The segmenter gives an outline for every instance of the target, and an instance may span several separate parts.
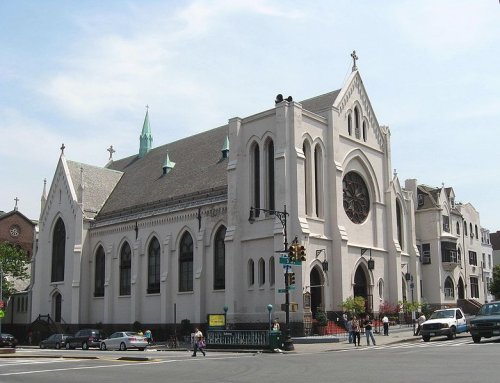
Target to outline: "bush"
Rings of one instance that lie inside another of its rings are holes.
[[[328,320],[327,315],[323,310],[319,309],[318,309],[316,313],[316,319],[318,326],[325,326],[328,324]]]

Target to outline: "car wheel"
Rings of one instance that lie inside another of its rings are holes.
[[[127,347],[126,347],[125,343],[122,342],[120,345],[120,351],[126,351]]]
[[[425,342],[429,342],[430,340],[430,336],[422,336],[423,341]]]
[[[106,344],[105,343],[101,343],[100,348],[102,351],[106,351],[107,347],[106,349]]]
[[[44,349],[44,346],[41,342],[39,346],[41,348],[39,349]]]
[[[61,347],[60,343],[56,343],[55,347],[56,349],[60,349]]]
[[[479,336],[473,336],[472,338],[474,343],[480,343],[481,337]]]
[[[72,349],[71,348],[71,347],[70,343],[66,343],[65,349],[66,348],[68,350]]]
[[[83,342],[82,345],[82,349],[84,350],[88,350],[89,347],[87,342]]]
[[[448,335],[448,339],[450,339],[451,340],[456,338],[456,329],[455,327],[451,327],[450,332]]]

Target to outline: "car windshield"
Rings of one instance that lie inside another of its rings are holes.
[[[490,304],[486,304],[482,306],[478,313],[478,315],[488,316],[491,315],[500,315],[500,303],[492,303]]]
[[[126,334],[125,332],[126,336],[137,336],[138,334],[134,332],[126,332]]]
[[[442,310],[440,311],[435,311],[430,317],[430,319],[453,318],[454,318],[454,315],[455,311],[453,310]]]

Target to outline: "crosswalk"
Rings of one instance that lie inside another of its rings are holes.
[[[410,342],[396,343],[384,345],[370,346],[362,346],[358,348],[353,347],[352,349],[344,350],[342,351],[356,351],[367,352],[375,350],[386,350],[409,349],[441,348],[452,347],[465,347],[476,346],[470,337],[466,337],[464,338],[457,338],[453,340],[439,340],[428,342],[419,341],[417,342]],[[483,346],[491,345],[495,345],[497,343],[482,343]]]

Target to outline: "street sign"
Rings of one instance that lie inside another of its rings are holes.
[[[2,310],[0,310],[0,318],[4,318],[5,316],[5,312]]]
[[[287,289],[285,288],[280,288],[279,290],[278,288],[278,293],[286,293],[287,291]]]
[[[286,293],[287,291],[287,289],[285,288],[280,288],[279,290],[278,288],[278,293]],[[291,291],[295,290],[295,285],[291,286],[288,286],[288,290]]]
[[[279,260],[280,264],[288,265],[301,266],[302,262],[300,260],[291,262],[288,257],[285,257],[281,256]]]

